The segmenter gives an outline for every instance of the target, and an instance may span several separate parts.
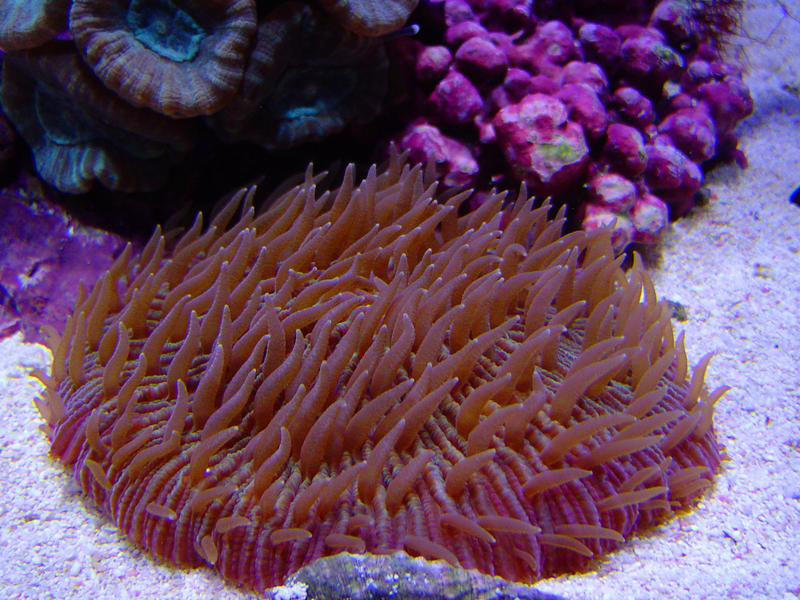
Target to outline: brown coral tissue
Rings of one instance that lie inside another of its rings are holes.
[[[547,205],[535,208],[522,191],[513,203],[502,194],[491,195],[475,212],[463,211],[470,192],[438,194],[435,182],[395,154],[383,172],[373,167],[359,184],[350,167],[337,191],[318,193],[314,174],[257,214],[252,205],[253,190],[242,190],[203,228],[202,215],[170,249],[158,229],[137,260],[127,250],[77,306],[62,336],[52,333],[53,365],[39,407],[49,426],[53,454],[70,466],[82,490],[107,513],[131,541],[178,565],[212,565],[227,579],[258,590],[280,583],[291,573],[321,557],[346,552],[378,555],[401,552],[523,582],[586,566],[591,559],[618,546],[636,530],[661,521],[695,501],[708,486],[721,458],[712,427],[713,406],[725,389],[707,392],[702,384],[708,358],[690,371],[681,339],[674,341],[668,304],[658,302],[648,276],[637,263],[626,276],[613,254],[608,230],[562,234],[563,214],[549,220]]]

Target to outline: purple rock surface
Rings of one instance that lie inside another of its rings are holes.
[[[620,123],[613,123],[607,128],[605,145],[603,152],[611,167],[626,177],[637,178],[644,172],[647,162],[644,139],[641,133],[634,127]]]
[[[466,77],[457,71],[450,71],[437,85],[430,97],[431,110],[434,118],[449,124],[466,124],[483,108],[483,101],[477,89]]]
[[[40,182],[23,174],[17,181],[0,192],[0,338],[22,331],[26,341],[44,342],[43,325],[50,325],[60,332],[78,297],[81,284],[87,291],[125,247],[125,241],[116,235],[86,226],[68,215],[65,210],[48,199]]]
[[[437,175],[446,186],[455,187],[475,184],[479,168],[477,163],[468,147],[458,141],[444,135],[436,126],[423,121],[410,125],[399,140],[399,148],[409,152],[409,160],[425,164],[432,161],[436,168]]]
[[[673,0],[605,3],[589,2],[534,2],[530,0],[426,0],[410,18],[421,30],[415,39],[398,41],[410,58],[403,98],[411,101],[397,111],[407,113],[396,142],[420,156],[435,156],[436,163],[453,179],[481,187],[504,186],[514,189],[522,180],[539,196],[553,195],[556,203],[570,203],[577,226],[595,227],[602,223],[617,222],[617,243],[654,243],[671,218],[678,218],[692,208],[703,179],[703,169],[722,159],[745,163],[736,146],[735,126],[752,111],[752,99],[742,79],[742,68],[721,57],[719,38],[733,26],[732,17],[699,4]],[[420,116],[437,129],[436,150],[422,151],[419,141],[409,145],[407,123],[419,123]],[[618,178],[627,182],[624,202],[610,202],[597,183]],[[462,176],[458,164],[469,164],[469,178]],[[404,70],[402,59],[394,65]]]
[[[567,108],[563,103],[549,95],[541,94],[530,94],[519,103],[502,108],[494,118],[493,125],[508,162],[519,178],[527,183],[535,193],[544,195],[562,192],[582,176],[588,163],[588,148],[580,125],[567,119]]]

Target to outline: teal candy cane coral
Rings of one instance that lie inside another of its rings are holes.
[[[0,0],[0,49],[7,50],[16,50],[34,47],[51,39],[66,28],[66,15],[70,0]]]
[[[222,110],[209,118],[209,123],[222,139],[228,141],[248,140],[265,148],[284,148],[319,140],[341,131],[350,123],[365,122],[377,115],[387,88],[388,61],[381,40],[359,36],[343,30],[323,12],[301,2],[288,2],[282,4],[259,20],[254,47],[249,58],[240,93]]]
[[[144,106],[173,117],[188,117],[216,112],[231,99],[239,87],[256,25],[256,9],[253,0],[228,0],[217,2],[182,0],[75,0],[70,9],[70,29],[83,57],[104,84],[135,106]]]
[[[63,191],[74,193],[86,192],[96,179],[109,189],[128,191],[158,188],[163,183],[171,163],[192,146],[196,137],[196,123],[172,119],[149,110],[129,105],[101,84],[82,61],[69,41],[54,40],[36,48],[7,54],[4,59],[0,89],[0,102],[23,138],[31,148],[37,170],[43,178]]]
[[[203,140],[194,157],[213,156],[225,142],[251,141],[267,149],[280,149],[320,140],[377,117],[387,89],[388,63],[385,48],[387,27],[400,27],[417,2],[400,0],[373,6],[325,4],[330,14],[310,2],[262,2],[259,8],[253,0],[131,0],[17,3],[0,0],[0,46],[10,74],[4,77],[3,109],[33,152],[36,168],[43,180],[67,193],[86,193],[95,181],[112,190],[143,191],[158,189],[195,140]],[[76,88],[103,89],[100,105],[76,92]],[[357,21],[365,34],[355,34],[343,26]],[[70,59],[41,61],[39,56],[66,56]],[[163,121],[155,127],[141,126],[141,120],[156,124],[161,117]],[[50,107],[37,113],[33,105]],[[170,128],[166,121],[183,122]]]
[[[318,0],[318,4],[335,17],[340,24],[346,29],[361,35],[374,36],[385,34],[396,30],[403,26],[409,16],[418,4],[418,0],[384,0],[380,2],[369,0]]]

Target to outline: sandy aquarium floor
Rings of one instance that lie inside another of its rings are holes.
[[[785,3],[789,16],[772,0],[762,0],[747,3],[742,36],[735,38],[732,50],[750,69],[748,80],[756,102],[756,113],[741,126],[742,147],[751,163],[744,172],[731,165],[718,168],[706,179],[713,198],[709,205],[675,224],[651,260],[658,294],[686,306],[689,320],[675,325],[685,331],[691,363],[710,350],[716,353],[706,378],[710,388],[726,384],[733,388],[719,403],[714,424],[728,457],[712,491],[694,511],[633,540],[626,548],[602,560],[589,573],[540,582],[539,588],[573,600],[670,599],[794,600],[800,598],[800,375],[800,208],[787,200],[800,181],[800,22],[800,0]],[[185,571],[156,563],[125,542],[112,525],[80,498],[65,471],[47,457],[48,446],[32,401],[40,386],[26,373],[49,364],[48,350],[13,338],[0,343],[0,598],[15,599],[238,599],[252,597],[227,586],[209,570]]]

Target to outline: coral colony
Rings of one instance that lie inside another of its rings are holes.
[[[0,48],[5,49],[0,104],[33,153],[36,169],[46,182],[67,193],[84,193],[96,182],[115,191],[162,189],[174,167],[197,145],[247,142],[275,151],[321,140],[359,125],[360,137],[394,139],[417,162],[436,161],[443,186],[514,187],[524,180],[532,193],[570,206],[571,222],[590,230],[613,223],[616,251],[633,242],[653,243],[669,221],[688,212],[703,181],[702,166],[714,160],[740,159],[733,129],[753,108],[739,68],[721,59],[719,37],[734,26],[735,0],[686,0],[535,3],[531,0],[446,0],[366,2],[233,0],[212,3],[168,0],[2,1]],[[375,123],[366,135],[362,124]]]
[[[159,189],[163,185],[171,169],[211,128],[224,141],[250,140],[266,148],[291,146],[320,139],[343,129],[348,123],[373,118],[385,93],[387,64],[380,33],[403,24],[412,6],[398,1],[343,7],[339,3],[319,2],[333,14],[302,2],[262,2],[258,8],[252,0],[201,2],[162,0],[44,2],[4,1],[0,29],[0,47],[5,50],[0,98],[3,109],[33,152],[36,168],[43,179],[65,193],[85,193],[96,180],[109,189],[126,191]],[[54,30],[67,29],[63,39],[52,39]],[[384,11],[371,10],[380,3]]]
[[[636,531],[660,522],[695,501],[709,485],[721,458],[712,427],[713,406],[726,388],[707,393],[702,384],[708,356],[690,371],[681,338],[674,340],[668,304],[657,301],[650,279],[637,263],[626,277],[615,258],[609,229],[563,235],[563,210],[554,221],[522,195],[504,208],[504,194],[486,196],[479,209],[459,215],[470,192],[438,194],[436,183],[393,153],[387,169],[356,183],[350,167],[339,190],[319,194],[312,173],[258,216],[251,205],[253,189],[240,191],[204,229],[201,215],[169,251],[158,229],[138,259],[127,249],[77,306],[62,336],[52,331],[53,369],[39,407],[48,424],[53,454],[70,467],[83,492],[135,543],[178,565],[213,565],[225,578],[258,591],[283,582],[288,575],[320,558],[344,552],[374,556],[402,552],[522,583],[585,567],[591,559],[619,546]]]
[[[257,1],[253,0],[0,0],[0,177],[19,166],[11,162],[17,136],[26,143],[40,178],[63,193],[81,194],[98,185],[114,192],[161,190],[189,154],[246,143],[279,157],[290,148],[305,160],[308,146],[366,139],[384,167],[346,167],[340,187],[330,192],[312,169],[257,212],[254,187],[241,188],[207,223],[201,213],[181,235],[157,231],[139,254],[131,246],[89,266],[103,273],[87,295],[82,289],[66,326],[45,328],[54,359],[39,404],[56,457],[69,467],[84,493],[136,544],[177,565],[210,565],[232,582],[260,591],[304,574],[319,581],[332,571],[423,570],[442,596],[476,598],[491,588],[528,598],[518,584],[584,568],[641,531],[694,504],[711,483],[721,459],[712,424],[715,403],[727,388],[709,391],[702,385],[709,357],[690,370],[681,337],[674,338],[669,304],[659,301],[636,253],[626,274],[619,253],[633,242],[654,243],[669,221],[692,208],[706,168],[716,160],[738,159],[734,128],[753,108],[740,69],[721,58],[719,38],[733,27],[737,2],[698,0],[541,2],[518,0]],[[0,197],[5,215],[22,215],[24,210]],[[341,553],[360,556],[338,567]],[[0,308],[20,300],[0,295]]]

